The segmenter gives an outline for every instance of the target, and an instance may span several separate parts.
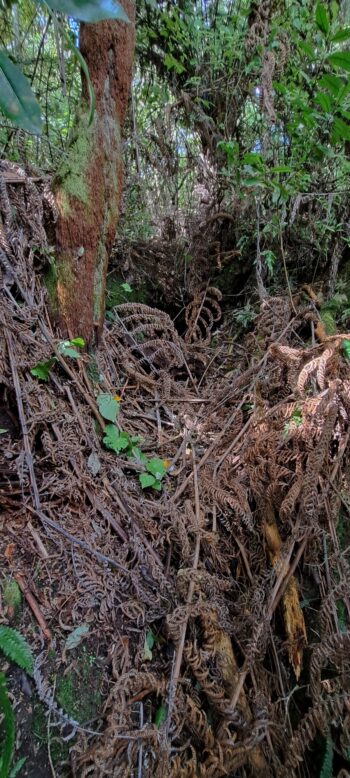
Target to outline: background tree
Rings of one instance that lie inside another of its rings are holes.
[[[56,179],[56,200],[59,212],[56,228],[57,276],[57,298],[59,317],[62,329],[70,335],[78,333],[91,342],[94,330],[99,331],[103,321],[105,286],[108,260],[116,232],[122,186],[123,171],[121,134],[131,81],[134,46],[134,25],[115,21],[107,21],[96,24],[82,24],[80,32],[80,48],[88,67],[96,101],[93,123],[88,127],[88,98],[86,81],[83,75],[83,91],[72,136],[65,159],[58,169]],[[124,0],[123,5],[132,23],[134,16],[133,2]]]

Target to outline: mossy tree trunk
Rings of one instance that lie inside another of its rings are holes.
[[[82,336],[91,344],[101,328],[104,314],[105,283],[108,259],[116,231],[122,186],[123,172],[121,134],[131,81],[134,46],[134,4],[129,0],[121,0],[130,20],[130,24],[114,21],[107,21],[96,24],[82,24],[80,31],[80,50],[87,63],[95,95],[96,105],[93,123],[88,127],[89,104],[86,83],[83,77],[82,96],[69,149],[57,172],[55,190],[59,214],[56,226],[56,309],[62,333],[71,337]]]

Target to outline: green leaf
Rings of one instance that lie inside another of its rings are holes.
[[[123,450],[125,450],[129,447],[130,443],[130,437],[128,433],[124,432],[119,433],[118,429],[112,424],[110,424],[105,426],[105,434],[103,440],[106,447],[118,453]]]
[[[106,19],[114,19],[129,22],[129,18],[120,3],[115,0],[47,0],[47,5],[53,10],[72,17],[81,21],[88,22],[97,22]]]
[[[331,40],[334,42],[342,42],[347,40],[350,39],[350,27],[349,27],[338,30],[332,37]]]
[[[155,642],[153,633],[150,629],[145,636],[143,652],[143,657],[142,657],[144,661],[151,661],[152,659],[152,649],[154,645],[154,641]]]
[[[289,167],[285,165],[279,165],[281,166],[272,167],[271,170],[272,173],[289,173],[293,172],[291,167]]]
[[[338,67],[345,71],[350,72],[350,51],[342,51],[340,52],[336,52],[332,54],[327,57],[328,62],[335,67]]]
[[[38,362],[30,371],[31,375],[32,375],[40,380],[47,381],[49,376],[50,371],[55,363],[57,358],[53,357],[48,360],[49,361],[43,362]]]
[[[150,487],[154,487],[156,483],[156,479],[153,475],[146,473],[141,473],[143,474],[139,474],[139,479],[142,489],[145,489]]]
[[[260,154],[256,153],[248,153],[243,156],[243,160],[242,161],[244,165],[251,165],[260,169],[264,167],[264,163],[262,158]]]
[[[329,20],[326,8],[322,3],[318,3],[316,9],[316,24],[323,34],[327,35],[330,27]]]
[[[0,676],[0,713],[3,717],[2,728],[5,736],[1,744],[0,771],[0,778],[8,778],[12,757],[13,750],[15,739],[15,723],[12,708],[8,697],[5,676],[1,671]]]
[[[332,131],[332,137],[335,141],[340,140],[350,140],[350,125],[346,123],[340,118],[335,118],[334,121]]]
[[[16,125],[29,132],[36,134],[40,134],[42,125],[40,107],[35,97],[27,80],[20,70],[7,56],[3,51],[0,51],[0,109],[5,115],[9,119]]]
[[[89,632],[89,625],[83,624],[74,629],[69,635],[65,643],[65,650],[71,650],[77,647],[81,643],[84,638]]]
[[[27,756],[24,756],[18,760],[11,770],[10,775],[9,773],[9,778],[14,778],[16,777],[27,760]]]
[[[342,80],[337,76],[333,74],[324,74],[318,83],[322,87],[328,89],[334,97],[337,97],[344,85]]]
[[[7,429],[1,428],[0,429],[0,434],[5,434],[9,431]]]
[[[83,348],[85,345],[85,341],[82,337],[78,337],[70,340],[71,345],[76,346]]]
[[[7,657],[18,665],[30,675],[32,675],[34,663],[33,656],[30,647],[24,638],[17,630],[4,626],[0,626],[0,648]]]
[[[350,360],[350,340],[343,340],[342,343],[342,350],[344,355],[346,359]]]
[[[315,96],[315,100],[318,105],[327,113],[331,113],[331,99],[329,95],[322,92],[317,92]]]
[[[320,774],[320,778],[332,778],[333,774],[333,755],[334,757],[333,743],[331,737],[328,737],[326,741],[326,745],[322,764]]]
[[[115,422],[115,421],[120,409],[120,405],[118,401],[114,399],[114,396],[108,393],[102,393],[97,396],[97,403],[99,411],[102,417],[108,421]]]
[[[166,707],[164,704],[160,705],[156,711],[155,716],[154,723],[158,729],[159,729],[161,725],[166,719],[167,715],[167,711]]]
[[[132,293],[133,290],[132,289],[130,285],[126,282],[121,284],[121,288],[127,293]]]
[[[175,70],[176,73],[181,74],[185,69],[183,65],[171,54],[167,53],[164,58],[163,63],[165,67],[169,70]]]
[[[81,355],[76,349],[71,347],[72,341],[68,340],[67,341],[63,341],[58,344],[58,350],[60,354],[65,357],[69,357],[74,359],[78,359],[82,356]]]
[[[166,472],[166,468],[162,460],[158,458],[153,458],[148,460],[146,466],[147,471],[153,475],[157,480],[161,480]]]

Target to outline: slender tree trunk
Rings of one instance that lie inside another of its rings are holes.
[[[134,3],[130,0],[121,0],[130,20],[130,24],[110,20],[94,24],[82,24],[80,30],[80,50],[87,64],[95,94],[96,105],[93,123],[88,127],[89,104],[86,81],[83,77],[82,96],[68,153],[61,163],[56,178],[55,191],[59,214],[56,226],[56,312],[62,332],[70,337],[83,336],[89,344],[97,337],[103,323],[106,274],[108,259],[116,231],[122,187],[123,173],[121,134],[131,82],[134,47]]]

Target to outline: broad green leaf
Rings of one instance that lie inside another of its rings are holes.
[[[157,480],[161,480],[166,472],[166,468],[162,459],[157,458],[153,458],[148,461],[146,467],[147,471],[153,475]]]
[[[334,121],[332,131],[332,136],[335,141],[340,140],[350,140],[350,125],[345,122],[339,118],[335,118]]]
[[[5,434],[9,431],[7,429],[1,428],[0,429],[0,434]]]
[[[343,340],[342,343],[342,350],[344,355],[346,359],[350,360],[350,340]]]
[[[78,359],[82,356],[81,355],[75,348],[72,348],[72,341],[68,340],[67,341],[63,341],[58,344],[58,350],[62,356],[67,357],[69,357],[74,359]]]
[[[78,337],[70,340],[71,345],[76,346],[83,348],[85,345],[85,341],[82,337]]]
[[[315,100],[318,105],[327,113],[331,113],[331,99],[329,95],[322,92],[317,92],[315,96]]]
[[[144,489],[150,487],[154,487],[156,483],[156,479],[153,475],[146,473],[141,473],[143,474],[139,474],[139,479],[142,489]]]
[[[69,635],[65,643],[65,650],[71,650],[75,648],[79,645],[89,632],[89,625],[83,624],[74,629]]]
[[[97,396],[97,403],[99,411],[102,417],[108,421],[115,422],[117,416],[119,412],[120,408],[119,402],[114,398],[114,396],[108,393],[102,393]]]
[[[334,42],[342,42],[347,40],[350,39],[350,27],[349,27],[338,30],[332,37],[331,40]]]
[[[8,57],[3,51],[0,51],[0,109],[5,116],[16,125],[29,132],[40,135],[42,126],[40,107],[30,86],[29,83],[21,71]]]
[[[32,375],[40,380],[47,381],[51,370],[56,361],[56,357],[51,357],[48,361],[44,362],[38,362],[30,371],[31,375]]]
[[[127,432],[123,432],[119,433],[118,429],[112,424],[110,424],[105,426],[105,434],[103,440],[106,447],[118,453],[121,451],[126,450],[130,444],[130,438]]]
[[[324,74],[318,83],[322,87],[328,89],[334,97],[337,97],[344,85],[342,80],[337,76],[333,74]]]
[[[161,724],[165,722],[167,715],[167,711],[166,707],[163,703],[162,705],[160,705],[156,711],[155,716],[154,723],[158,729],[159,727],[160,729]]]
[[[243,164],[247,165],[251,165],[254,167],[260,168],[261,169],[264,165],[263,159],[262,158],[260,154],[256,153],[248,153],[243,156],[243,161],[242,159]]]
[[[330,26],[328,15],[326,7],[322,3],[318,3],[316,9],[316,23],[318,28],[322,31],[324,35],[328,34]]]
[[[327,57],[328,62],[332,65],[348,72],[350,72],[350,51],[342,51],[340,52],[336,52],[332,54]]]
[[[126,22],[129,22],[129,18],[120,3],[115,0],[47,0],[47,5],[53,10],[85,22],[97,22],[106,19],[114,19]]]
[[[133,290],[132,289],[130,285],[126,282],[121,284],[122,289],[127,293],[132,293]]]

